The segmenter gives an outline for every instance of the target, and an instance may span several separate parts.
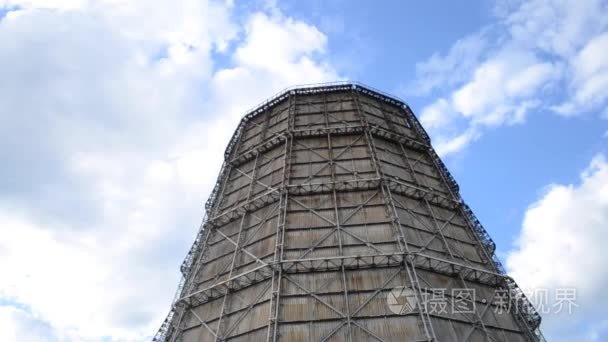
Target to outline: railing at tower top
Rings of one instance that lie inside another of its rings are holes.
[[[339,81],[340,82],[316,83],[299,85],[285,88],[275,94],[266,100],[252,107],[246,111],[237,129],[233,135],[225,151],[225,155],[227,158],[235,145],[237,139],[240,134],[240,128],[250,119],[256,115],[263,112],[270,107],[285,99],[291,93],[301,93],[303,94],[353,89],[358,90],[362,90],[370,94],[379,95],[388,102],[392,102],[397,105],[409,107],[406,102],[396,96],[384,92],[359,82],[345,81]],[[426,138],[429,136],[425,132]]]
[[[187,276],[190,270],[193,263],[196,259],[200,250],[202,244],[207,233],[207,229],[205,228],[206,216],[200,227],[196,237],[190,249],[180,267],[180,270],[183,276]]]
[[[223,183],[223,179],[226,175],[226,169],[228,165],[229,164],[225,161],[224,161],[221,167],[219,174],[219,178],[211,192],[205,204],[205,209],[208,213],[210,211],[214,203],[215,203],[220,190]]]

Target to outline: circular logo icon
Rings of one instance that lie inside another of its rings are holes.
[[[415,309],[417,301],[415,293],[411,288],[407,287],[397,287],[392,289],[390,293],[387,296],[387,303],[389,308],[393,313],[402,315],[410,313]]]

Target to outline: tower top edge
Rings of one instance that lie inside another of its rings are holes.
[[[408,104],[397,96],[387,93],[357,81],[335,81],[337,82],[316,83],[295,85],[284,89],[262,102],[246,111],[241,120],[247,121],[257,114],[266,110],[291,95],[300,95],[319,94],[340,91],[354,90],[374,96],[397,105],[405,106],[409,108]]]
[[[242,117],[225,151],[226,158],[230,154],[235,145],[241,130],[249,121],[271,108],[277,105],[291,96],[304,95],[310,95],[327,93],[345,91],[355,91],[378,99],[405,109],[411,112],[409,105],[397,96],[392,95],[357,81],[338,81],[334,82],[295,85],[284,89],[257,105],[246,111]]]

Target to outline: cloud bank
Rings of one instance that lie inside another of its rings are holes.
[[[601,112],[607,98],[605,90],[608,80],[608,63],[603,52],[608,49],[608,18],[604,15],[608,10],[608,4],[603,1],[534,0],[530,1],[498,1],[495,6],[497,22],[459,40],[444,54],[436,53],[426,61],[417,64],[417,80],[405,88],[411,96],[431,96],[438,99],[421,109],[421,121],[428,126],[439,154],[444,156],[460,151],[477,139],[486,131],[501,126],[523,123],[529,113],[535,111],[551,111],[558,115],[573,116],[589,112]],[[567,100],[563,102],[555,102],[556,95]]]
[[[553,184],[548,186],[543,196],[529,207],[525,214],[517,246],[507,257],[507,265],[509,272],[518,282],[521,287],[529,290],[538,309],[545,313],[542,329],[550,334],[549,341],[600,341],[600,337],[608,335],[608,322],[605,315],[605,308],[608,304],[608,298],[604,286],[608,280],[608,256],[604,245],[608,238],[608,163],[604,155],[600,154],[595,157],[581,174],[579,184]],[[560,289],[576,289],[575,301],[571,314],[565,309],[558,310],[559,303],[556,292]],[[548,295],[541,295],[544,290]]]
[[[231,1],[90,1],[1,1],[0,7],[5,9],[0,21],[0,156],[4,162],[0,172],[0,259],[0,340],[36,341],[46,339],[88,341],[150,339],[163,320],[178,282],[178,267],[191,242],[203,213],[203,202],[214,183],[228,139],[246,109],[288,85],[329,81],[340,77],[331,65],[325,62],[327,37],[311,24],[285,15],[275,7],[255,9],[245,15],[237,15]]]

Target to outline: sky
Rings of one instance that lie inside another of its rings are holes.
[[[402,2],[325,1],[95,0],[0,0],[0,277],[0,341],[149,341],[167,313],[180,277],[179,267],[195,236],[204,213],[202,208],[219,172],[224,149],[241,116],[252,107],[288,86],[343,80],[359,81],[397,96],[408,103],[431,135],[433,144],[460,185],[462,195],[495,240],[501,262],[524,290],[546,290],[542,328],[549,341],[605,341],[608,337],[607,305],[608,257],[604,244],[608,239],[608,7],[607,1],[510,0]],[[557,311],[559,289],[577,289],[573,312]]]

